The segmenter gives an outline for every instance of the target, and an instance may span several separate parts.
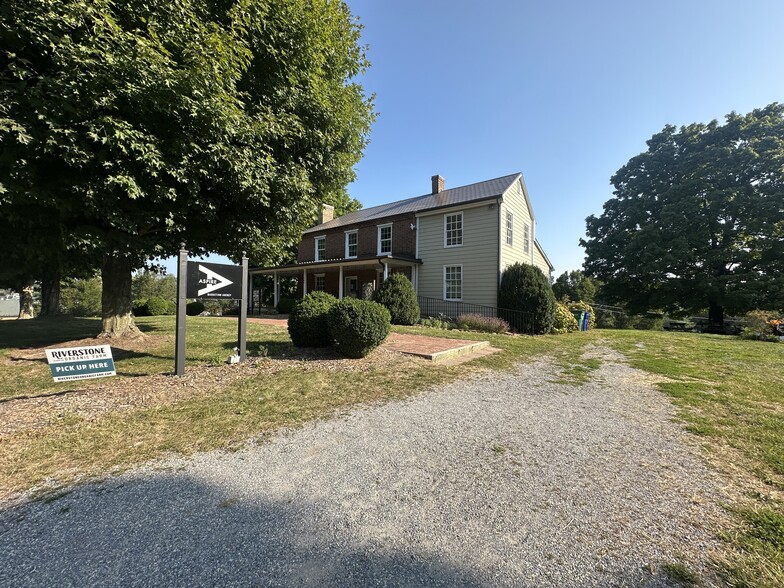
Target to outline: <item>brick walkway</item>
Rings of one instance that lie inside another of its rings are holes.
[[[392,332],[382,346],[382,348],[393,351],[422,357],[433,360],[445,359],[460,355],[473,355],[488,347],[488,343],[479,341],[457,339],[398,333]],[[247,321],[287,329],[287,314],[267,317],[249,317]]]

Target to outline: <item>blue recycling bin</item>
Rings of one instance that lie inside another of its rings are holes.
[[[585,311],[583,321],[581,325],[581,330],[583,331],[587,331],[589,327],[589,324],[590,312]]]

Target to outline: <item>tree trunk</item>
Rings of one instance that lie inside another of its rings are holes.
[[[712,333],[724,334],[724,308],[714,300],[710,300],[709,304],[708,327],[707,332]]]
[[[40,316],[51,316],[60,314],[60,280],[61,276],[59,271],[47,272],[44,276],[41,283],[41,305]]]
[[[102,331],[99,336],[104,338],[131,337],[141,336],[141,332],[137,328],[132,317],[131,284],[132,265],[129,259],[116,255],[109,255],[104,257],[101,273],[102,281],[102,293],[101,297],[102,313]]]
[[[33,290],[34,283],[32,279],[29,279],[24,282],[21,288],[19,288],[20,300],[20,307],[18,319],[30,319],[34,318],[34,313]]]

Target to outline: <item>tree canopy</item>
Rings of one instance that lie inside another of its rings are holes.
[[[373,117],[372,100],[354,80],[369,65],[359,41],[360,27],[341,0],[4,0],[0,8],[0,216],[43,225],[56,218],[63,250],[88,249],[104,274],[104,319],[130,314],[130,271],[153,257],[173,255],[183,240],[194,254],[217,252],[238,259],[245,250],[256,264],[273,261],[311,220],[318,200],[331,195],[340,201],[364,148]]]
[[[602,215],[587,218],[587,239],[580,242],[586,249],[585,273],[603,280],[602,295],[609,302],[625,302],[632,312],[654,309],[697,312],[708,308],[712,324],[721,325],[725,310],[734,313],[757,308],[776,308],[784,305],[784,105],[776,103],[744,115],[730,112],[724,123],[693,124],[679,128],[669,125],[646,142],[649,150],[634,157],[611,178],[615,197],[605,203]]]
[[[593,302],[596,296],[597,286],[593,279],[588,276],[581,270],[576,270],[569,272],[563,272],[554,282],[552,288],[557,300],[567,299],[573,302]]]

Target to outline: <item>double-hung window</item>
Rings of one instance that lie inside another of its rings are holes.
[[[345,232],[345,258],[356,258],[358,249],[358,234],[357,230]]]
[[[326,259],[325,255],[326,247],[326,236],[315,237],[315,261],[322,261]]]
[[[455,265],[453,266],[444,266],[444,300],[458,301],[462,300],[462,265]]]
[[[315,285],[314,290],[319,291],[324,291],[325,289],[325,274],[316,274],[315,277]]]
[[[508,246],[513,246],[513,213],[510,211],[506,211],[506,242]]]
[[[390,254],[392,251],[392,224],[380,225],[378,228],[378,255]]]
[[[530,253],[530,226],[527,222],[524,225],[524,233],[523,237],[524,241],[523,245],[524,253]]]
[[[463,212],[444,214],[444,247],[451,247],[462,246],[463,242]]]

